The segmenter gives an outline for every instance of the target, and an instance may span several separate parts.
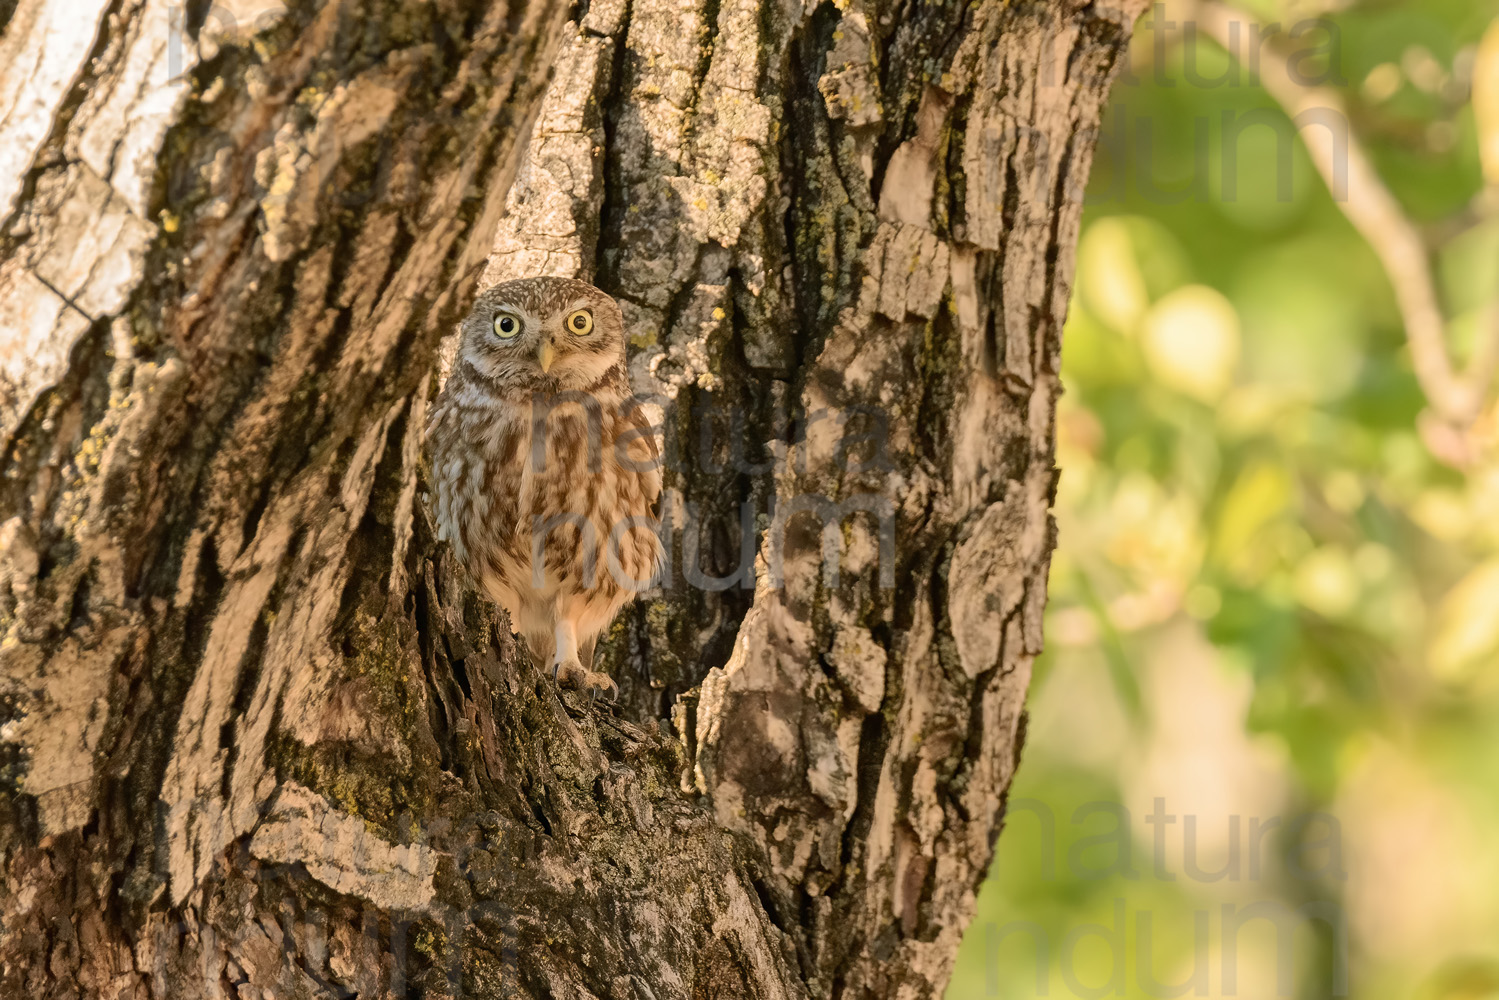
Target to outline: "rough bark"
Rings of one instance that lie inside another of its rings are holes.
[[[0,635],[0,995],[22,997],[922,997],[940,994],[990,856],[1020,745],[1024,695],[1045,597],[1059,336],[1094,129],[1134,12],[1066,1],[929,5],[613,0],[583,4],[384,0],[181,8],[164,0],[26,0],[0,8]],[[675,557],[672,577],[619,623],[602,652],[624,692],[607,710],[554,692],[434,539],[422,492],[421,433],[445,335],[471,300],[487,254],[486,280],[545,272],[585,276],[620,298],[631,330],[633,380],[660,405]]]

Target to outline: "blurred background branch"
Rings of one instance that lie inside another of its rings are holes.
[[[1292,54],[1276,43],[1277,25],[1268,28],[1241,8],[1211,0],[1198,4],[1194,13],[1203,30],[1233,57],[1238,59],[1247,40],[1272,38],[1272,43],[1256,48],[1254,66],[1259,82],[1295,124],[1311,160],[1341,210],[1377,254],[1393,288],[1403,320],[1415,372],[1429,406],[1418,425],[1424,441],[1438,458],[1456,467],[1467,467],[1475,460],[1477,447],[1467,433],[1483,411],[1499,358],[1499,302],[1488,305],[1469,363],[1460,371],[1447,344],[1447,322],[1433,278],[1429,256],[1422,235],[1382,180],[1360,141],[1341,96],[1332,88],[1308,83],[1292,66]],[[1491,28],[1477,54],[1474,102],[1482,120],[1487,117],[1490,135],[1499,137],[1499,35]],[[1499,143],[1493,138],[1480,144],[1490,185],[1499,177]]]

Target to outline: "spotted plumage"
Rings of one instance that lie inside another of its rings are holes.
[[[614,682],[591,668],[595,641],[620,608],[652,581],[662,555],[653,514],[662,482],[652,430],[629,390],[622,317],[615,301],[585,282],[544,276],[504,283],[482,292],[464,323],[451,374],[436,402],[427,430],[439,529],[481,587],[507,611],[538,664],[550,664],[559,683],[613,692]]]

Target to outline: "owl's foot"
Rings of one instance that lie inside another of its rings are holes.
[[[559,688],[573,688],[582,689],[588,672],[576,658],[565,660],[558,658],[553,661],[552,674],[554,680]]]
[[[608,675],[583,668],[577,660],[564,660],[558,659],[553,661],[553,678],[559,688],[570,688],[589,692],[591,706],[600,692],[607,693],[613,701],[618,701],[618,690],[616,684]]]
[[[570,687],[588,691],[591,707],[601,690],[610,693],[613,700],[617,701],[618,693],[616,685],[607,675],[585,668],[581,661],[575,627],[571,620],[564,618],[557,623],[553,673],[553,677],[559,687]],[[583,655],[592,663],[593,640],[590,636],[583,645]]]
[[[586,671],[582,683],[582,687],[590,692],[590,706],[594,702],[600,692],[608,693],[612,701],[618,702],[618,690],[616,684],[608,675],[590,670]]]

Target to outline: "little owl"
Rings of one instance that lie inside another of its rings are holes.
[[[616,692],[612,679],[591,669],[595,642],[619,609],[652,581],[662,554],[652,512],[662,485],[653,432],[628,389],[622,315],[612,298],[587,283],[551,276],[502,283],[483,292],[464,322],[451,374],[436,402],[428,427],[440,537],[448,539],[476,582],[507,611],[539,667],[549,662],[559,684]]]

